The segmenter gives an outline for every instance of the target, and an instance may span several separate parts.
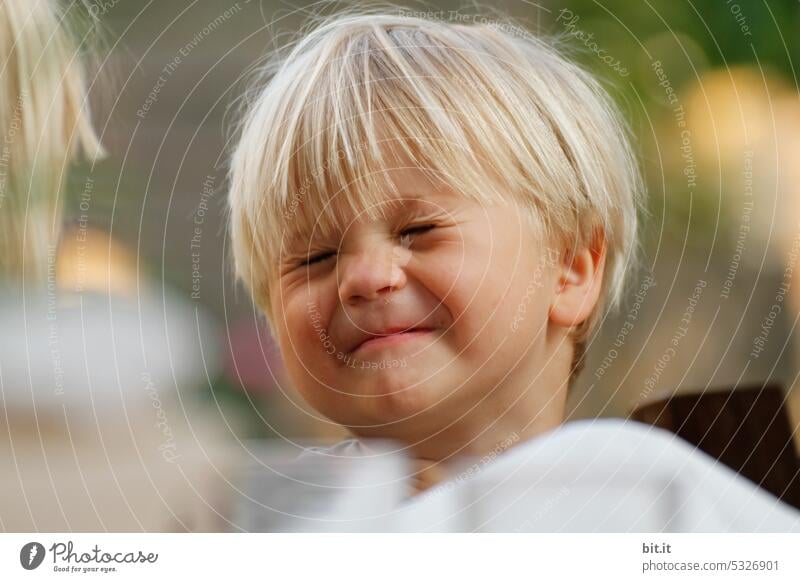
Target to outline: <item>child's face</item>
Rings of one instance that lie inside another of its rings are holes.
[[[434,423],[478,406],[494,417],[511,403],[502,402],[496,387],[508,382],[534,382],[548,351],[548,314],[558,280],[558,258],[536,238],[516,205],[482,205],[440,185],[432,185],[419,170],[403,169],[390,172],[402,195],[387,209],[385,218],[355,217],[334,240],[303,241],[284,256],[278,282],[273,287],[273,310],[280,348],[293,383],[312,406],[331,419],[364,434],[393,436],[392,426],[402,422]],[[300,264],[310,255],[312,264]]]

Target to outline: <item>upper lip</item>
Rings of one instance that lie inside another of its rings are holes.
[[[355,351],[368,341],[373,339],[414,331],[430,331],[434,329],[429,326],[421,325],[415,326],[412,325],[408,326],[394,326],[381,329],[364,332],[358,342],[352,347],[351,352]]]

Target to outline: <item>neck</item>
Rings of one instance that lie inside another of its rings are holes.
[[[421,492],[453,477],[459,460],[469,457],[481,460],[480,467],[512,447],[558,427],[564,422],[565,399],[559,393],[550,404],[540,409],[537,404],[523,400],[490,422],[481,415],[472,415],[436,434],[415,443],[410,447],[413,468],[412,485],[415,492]]]
[[[419,459],[441,462],[464,456],[480,457],[493,453],[498,454],[515,445],[526,441],[560,426],[565,418],[566,390],[539,391],[536,386],[529,386],[526,391],[515,398],[476,407],[456,420],[437,430],[431,430],[424,436],[417,435],[413,441],[408,441],[412,455]]]

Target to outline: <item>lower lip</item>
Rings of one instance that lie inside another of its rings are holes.
[[[373,338],[361,343],[354,353],[361,353],[364,351],[402,344],[414,339],[430,334],[433,330],[415,330]]]

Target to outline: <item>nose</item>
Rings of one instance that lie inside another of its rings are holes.
[[[392,241],[380,241],[372,240],[361,248],[344,254],[337,263],[339,271],[339,296],[343,305],[353,305],[378,299],[388,299],[392,293],[401,290],[407,283],[405,268],[410,258],[410,250]]]

